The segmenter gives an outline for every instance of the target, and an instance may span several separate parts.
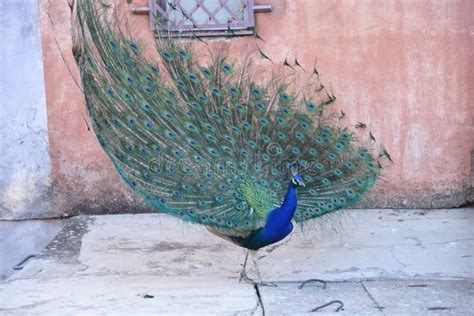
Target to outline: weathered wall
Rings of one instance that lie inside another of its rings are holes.
[[[21,1],[0,1],[0,72],[0,218],[33,217],[51,214],[52,209],[49,203],[51,163],[49,154],[47,121],[43,66],[39,24],[38,5],[35,0],[23,0]]]
[[[259,44],[273,59],[283,61],[286,56],[297,56],[301,63],[309,68],[318,56],[318,67],[326,83],[331,83],[340,107],[347,113],[347,124],[353,124],[357,121],[367,122],[374,135],[390,152],[395,162],[387,171],[383,181],[378,184],[366,205],[401,207],[444,207],[457,206],[465,202],[470,184],[471,163],[470,159],[474,141],[473,117],[474,75],[474,2],[468,0],[448,1],[393,1],[345,0],[341,1],[285,0],[267,0],[259,2],[272,4],[273,12],[257,14],[257,31],[267,42]],[[64,213],[144,210],[133,201],[130,192],[124,187],[86,124],[86,115],[81,92],[74,80],[78,80],[77,68],[71,54],[70,18],[71,12],[66,0],[51,1],[40,0],[41,26],[48,110],[48,123],[55,210]],[[151,42],[147,16],[130,16],[134,31]],[[255,40],[249,37],[232,39],[232,45],[236,57]],[[133,4],[143,4],[145,0]]]

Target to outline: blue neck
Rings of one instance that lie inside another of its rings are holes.
[[[290,182],[289,187],[282,205],[278,208],[273,209],[268,215],[266,223],[264,227],[253,234],[248,238],[240,238],[236,237],[235,241],[240,245],[246,248],[256,250],[270,244],[272,244],[281,240],[290,234],[293,229],[293,225],[291,222],[297,207],[296,187]]]
[[[290,182],[288,189],[281,207],[275,209],[269,214],[267,218],[267,222],[265,226],[271,227],[272,230],[278,230],[288,226],[290,224],[296,210],[297,202],[296,187]]]

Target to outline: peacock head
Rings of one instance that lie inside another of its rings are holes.
[[[305,185],[302,178],[297,174],[293,174],[291,180],[291,182],[292,186],[297,187],[301,186],[304,187]]]

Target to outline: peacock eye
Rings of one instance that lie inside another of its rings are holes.
[[[292,178],[292,183],[296,185],[297,185],[297,183],[296,179]]]

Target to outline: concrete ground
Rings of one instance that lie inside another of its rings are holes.
[[[274,286],[257,286],[237,280],[246,252],[216,237],[199,226],[186,224],[162,214],[93,216],[80,216],[68,220],[61,231],[40,255],[29,261],[23,270],[0,282],[0,314],[10,315],[39,314],[67,315],[126,314],[237,315],[288,315],[305,314],[317,307],[333,301],[338,301],[317,311],[325,313],[334,313],[341,303],[345,305],[339,313],[356,314],[383,314],[474,315],[472,299],[474,293],[474,208],[444,210],[350,210],[325,219],[302,230],[298,229],[288,238],[277,245],[268,247],[259,251],[261,273],[264,280]],[[315,278],[327,280],[326,288],[319,282],[310,282],[301,287],[301,281]],[[250,275],[255,277],[255,271],[250,264]]]

